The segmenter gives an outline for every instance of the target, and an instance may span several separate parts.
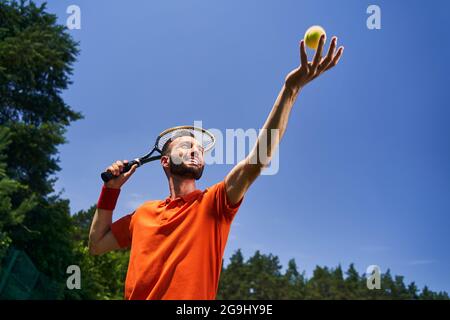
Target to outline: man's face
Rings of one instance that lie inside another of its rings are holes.
[[[194,137],[187,136],[175,138],[171,143],[170,148],[170,154],[169,169],[171,174],[181,176],[187,178],[193,178],[198,181],[202,175],[204,167],[204,151],[202,146]]]

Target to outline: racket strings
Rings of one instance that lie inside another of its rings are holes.
[[[215,137],[208,131],[204,129],[191,126],[181,126],[168,129],[161,133],[158,140],[156,145],[159,150],[163,153],[168,146],[170,142],[174,140],[179,137],[185,136],[189,136],[195,138],[203,147],[204,151],[208,151],[214,146],[215,142]]]

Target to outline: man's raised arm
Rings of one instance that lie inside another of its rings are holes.
[[[225,179],[225,183],[227,196],[232,205],[238,203],[242,198],[250,186],[260,174],[263,168],[269,164],[272,157],[273,152],[277,147],[286,130],[289,116],[293,106],[301,89],[308,83],[324,72],[335,66],[338,62],[343,52],[343,47],[340,47],[335,53],[337,38],[333,36],[327,55],[322,59],[322,52],[325,40],[324,35],[320,39],[318,47],[312,62],[308,62],[305,48],[304,39],[300,43],[300,49],[301,65],[289,73],[268,117],[259,135],[256,143],[252,150],[246,158],[238,163],[228,174]]]
[[[107,182],[103,187],[91,225],[89,236],[89,252],[93,255],[100,255],[109,251],[121,248],[111,230],[113,211],[122,186],[130,177],[135,171],[138,165],[134,164],[130,171],[122,174],[123,166],[129,161],[123,160],[125,161],[117,161],[106,169],[114,174],[115,178]]]

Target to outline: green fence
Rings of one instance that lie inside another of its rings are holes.
[[[26,253],[20,250],[11,249],[8,253],[3,262],[0,271],[0,299],[16,300],[39,299],[45,300],[50,299],[60,299],[63,295],[63,286],[53,281],[37,270],[33,263]]]

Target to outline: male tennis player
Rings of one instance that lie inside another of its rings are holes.
[[[232,169],[222,181],[202,191],[196,188],[195,182],[202,176],[204,165],[202,144],[190,134],[174,136],[164,146],[160,162],[167,176],[170,194],[167,199],[145,202],[132,213],[112,223],[112,214],[122,186],[136,170],[136,164],[126,173],[121,172],[126,161],[117,161],[107,168],[116,177],[104,184],[90,230],[89,250],[91,254],[98,255],[121,248],[130,248],[130,258],[125,287],[125,299],[215,299],[222,265],[222,259],[231,224],[247,190],[260,174],[263,168],[269,164],[273,151],[277,146],[286,129],[289,115],[299,93],[305,85],[318,76],[336,65],[343,53],[343,46],[336,51],[337,38],[333,37],[327,54],[322,58],[322,52],[325,40],[322,35],[318,48],[312,61],[308,63],[304,41],[300,42],[301,65],[289,73],[259,136],[255,145],[249,155]],[[272,129],[277,133],[275,139],[271,139]]]

